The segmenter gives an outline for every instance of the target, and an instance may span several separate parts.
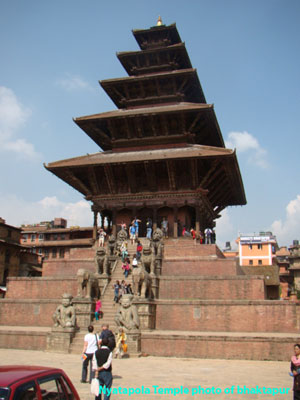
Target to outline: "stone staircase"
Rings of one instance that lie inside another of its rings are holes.
[[[94,319],[92,323],[94,327],[96,333],[100,333],[104,323],[109,325],[109,328],[115,333],[117,328],[115,321],[115,315],[118,309],[118,304],[115,304],[113,300],[114,298],[114,291],[113,286],[117,279],[120,283],[124,279],[128,283],[132,283],[131,273],[126,280],[122,268],[122,263],[121,259],[118,259],[114,269],[111,272],[111,280],[107,287],[103,296],[101,299],[102,305],[103,318],[98,321]],[[83,346],[84,335],[88,332],[80,331],[76,335],[71,344],[70,353],[77,354],[81,353]],[[133,256],[136,252],[136,243],[132,244],[128,240],[128,252],[131,263]],[[149,241],[145,238],[139,238],[143,246],[147,245]]]

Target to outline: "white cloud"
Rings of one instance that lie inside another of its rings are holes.
[[[21,129],[26,123],[31,114],[31,110],[21,104],[12,90],[6,87],[0,86],[0,152],[12,152],[26,158],[32,158],[30,159],[40,158],[40,155],[35,150],[33,145],[22,138],[15,138],[17,131]]]
[[[267,155],[267,151],[261,147],[258,141],[254,136],[249,133],[245,131],[246,132],[231,132],[228,134],[228,138],[225,143],[227,148],[235,148],[241,153],[248,153],[248,162],[256,165],[261,168],[268,168]]]
[[[39,201],[35,202],[28,202],[15,195],[0,195],[0,207],[1,213],[0,217],[4,218],[9,225],[19,226],[22,224],[38,223],[41,221],[52,220],[56,217],[61,217],[68,220],[68,226],[91,226],[93,222],[93,215],[89,202],[82,200],[73,203],[60,201],[56,196],[50,197],[46,197]]]
[[[84,80],[79,76],[68,74],[66,74],[66,77],[58,80],[56,82],[57,85],[68,91],[83,90],[92,90],[92,88],[89,83]]]
[[[217,243],[220,248],[220,249],[224,249],[227,241],[231,241],[231,245],[233,249],[235,246],[235,241],[230,239],[235,238],[236,232],[230,220],[230,217],[227,209],[226,209],[222,211],[221,216],[220,218],[216,220],[216,239]]]
[[[300,240],[300,195],[297,195],[296,199],[290,201],[286,208],[286,215],[284,221],[280,220],[276,220],[272,223],[271,228],[272,232],[277,236],[277,240],[280,245],[287,245],[287,246],[291,245],[294,239]]]

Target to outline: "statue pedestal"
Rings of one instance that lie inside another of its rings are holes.
[[[63,353],[69,353],[70,345],[75,335],[76,328],[74,327],[67,328],[57,327],[53,327],[51,332],[47,334],[47,340],[46,351],[52,352]]]
[[[126,353],[128,357],[140,357],[141,355],[141,334],[139,330],[132,330],[126,333],[127,337],[127,353]]]
[[[76,316],[76,323],[79,328],[84,328],[84,329],[91,324],[93,311],[92,309],[93,307],[93,301],[89,298],[79,298],[77,297],[73,299],[73,304],[75,308]]]
[[[140,322],[140,328],[142,331],[147,330],[151,330],[155,329],[156,304],[152,301],[147,299],[136,298],[138,299],[135,299],[134,304],[137,308]]]

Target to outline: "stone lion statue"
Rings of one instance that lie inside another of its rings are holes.
[[[54,326],[56,327],[69,328],[75,327],[76,319],[75,309],[73,305],[72,304],[72,295],[65,293],[64,293],[62,297],[62,304],[57,307],[52,317],[54,322]]]
[[[156,274],[155,273],[154,269],[155,267],[155,261],[152,255],[152,251],[150,246],[145,246],[143,249],[142,253],[141,262],[142,266],[146,271],[152,275]]]
[[[96,267],[96,270],[98,274],[103,275],[101,274],[109,275],[110,271],[109,270],[109,263],[108,258],[106,254],[106,252],[104,248],[101,247],[97,249],[96,254],[94,258],[95,263]]]
[[[108,249],[108,256],[112,256],[116,255],[116,239],[114,235],[112,234],[111,234],[108,239],[108,245],[107,243]]]
[[[98,280],[96,275],[89,271],[84,269],[79,269],[77,272],[77,278],[78,286],[77,297],[84,298],[95,298],[95,297],[99,298],[100,296],[100,292],[98,284]]]
[[[153,254],[157,257],[160,258],[162,258],[163,252],[163,233],[161,229],[157,228],[158,229],[155,229],[153,233],[151,245]]]
[[[133,268],[132,272],[133,290],[134,296],[140,296],[143,298],[150,298],[151,296],[152,279],[149,273],[145,270],[141,264],[140,262],[138,266],[139,267]]]
[[[115,321],[118,326],[120,327],[124,327],[128,331],[132,330],[139,329],[140,323],[138,314],[136,306],[133,303],[133,296],[129,294],[126,294],[121,297],[120,303],[120,307],[115,317]]]
[[[117,236],[116,251],[117,255],[118,254],[120,253],[122,245],[128,238],[127,232],[123,229],[122,229],[118,232]]]

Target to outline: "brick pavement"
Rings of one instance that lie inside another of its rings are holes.
[[[150,394],[112,394],[111,400],[168,400],[172,399],[181,400],[201,399],[234,400],[274,399],[281,400],[289,400],[293,398],[291,389],[293,380],[288,374],[289,370],[289,362],[256,361],[196,359],[163,358],[149,357],[143,357],[136,359],[113,360],[113,373],[114,377],[113,388],[131,388],[136,389],[144,387],[150,390]],[[92,400],[93,396],[89,392],[89,384],[80,384],[81,368],[80,356],[75,354],[61,354],[38,351],[0,349],[0,365],[13,364],[38,365],[58,367],[64,369],[74,384],[79,393],[82,400]],[[261,394],[236,394],[237,386],[241,387],[254,388],[258,387],[262,392]],[[263,394],[263,387],[268,388],[288,388],[288,394]],[[222,391],[217,394],[198,394],[194,392],[200,387],[207,390]],[[182,389],[190,392],[185,394],[167,394],[166,389]],[[234,385],[234,394],[224,394],[225,388],[230,388]],[[157,393],[162,389],[166,393]],[[158,388],[155,395],[155,384]]]

